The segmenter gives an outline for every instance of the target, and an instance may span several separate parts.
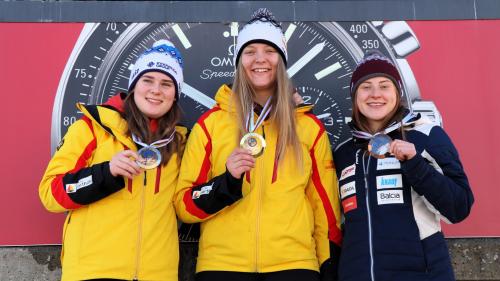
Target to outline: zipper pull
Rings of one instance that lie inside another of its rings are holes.
[[[147,184],[147,178],[146,169],[144,172],[144,178],[143,185],[146,186]]]

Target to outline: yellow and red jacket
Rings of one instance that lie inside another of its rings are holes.
[[[303,167],[298,167],[290,151],[279,164],[276,155],[276,145],[279,132],[274,124],[268,119],[255,131],[265,137],[267,145],[263,154],[256,159],[255,167],[239,180],[226,171],[226,159],[239,144],[236,114],[231,104],[231,89],[223,84],[216,96],[217,105],[202,116],[194,126],[187,143],[183,158],[176,195],[175,204],[179,218],[187,223],[201,222],[201,234],[196,272],[207,271],[269,272],[293,269],[307,269],[325,272],[336,266],[341,242],[339,202],[337,192],[337,183],[329,141],[322,124],[310,111],[311,106],[298,107],[296,111],[297,132],[302,146]]]
[[[136,145],[127,134],[127,123],[113,106],[88,106],[78,105],[78,109],[85,115],[71,126],[50,162],[39,187],[40,198],[46,209],[52,212],[68,212],[64,225],[62,255],[62,280],[78,280],[104,278],[177,281],[179,253],[178,246],[177,223],[174,206],[172,202],[177,181],[180,162],[178,154],[174,154],[166,165],[146,171],[132,180],[112,176],[109,170],[109,161],[118,152],[126,149],[137,150]],[[185,140],[186,130],[183,126],[175,128]]]

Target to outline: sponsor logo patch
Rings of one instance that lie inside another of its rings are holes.
[[[203,186],[200,190],[197,190],[193,191],[192,195],[192,199],[197,199],[202,195],[209,194],[212,190],[213,186],[213,182],[212,185]]]
[[[402,186],[402,175],[400,174],[395,174],[393,175],[377,176],[376,180],[377,184],[377,189],[399,188],[403,187]]]
[[[355,195],[344,200],[342,200],[342,205],[344,212],[345,213],[346,213],[353,210],[357,208],[357,199]]]
[[[66,184],[66,193],[72,193],[76,192],[76,184]]]
[[[201,195],[201,191],[195,190],[197,191],[193,191],[192,195],[192,199],[198,199]]]
[[[403,195],[403,191],[401,190],[384,190],[380,191],[377,191],[377,199],[378,205],[393,204],[403,204],[404,202]]]
[[[377,170],[396,169],[400,169],[401,167],[400,161],[393,157],[387,157],[389,158],[379,159],[377,161]]]
[[[212,185],[203,186],[200,190],[200,195],[209,194],[213,187],[213,183]]]
[[[341,194],[341,199],[343,199],[348,196],[354,194],[356,191],[355,185],[355,181],[354,181],[347,183],[341,186],[340,190]]]
[[[357,165],[353,164],[347,167],[342,170],[340,179],[338,180],[342,180],[348,177],[355,175],[355,170],[356,166]]]
[[[86,177],[81,179],[76,183],[66,184],[65,187],[67,193],[73,193],[82,188],[89,186],[93,183],[92,179],[92,175]]]

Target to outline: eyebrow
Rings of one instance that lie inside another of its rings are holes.
[[[142,76],[142,77],[151,79],[155,79],[155,77],[147,74],[147,73]],[[159,81],[164,82],[169,82],[173,83],[173,80],[169,77],[168,81],[167,79],[162,79]]]

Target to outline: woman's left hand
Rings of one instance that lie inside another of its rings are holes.
[[[403,161],[411,159],[416,155],[416,151],[415,147],[413,143],[408,142],[401,140],[397,139],[393,141],[392,140],[390,147],[390,153],[396,157],[399,161]]]

